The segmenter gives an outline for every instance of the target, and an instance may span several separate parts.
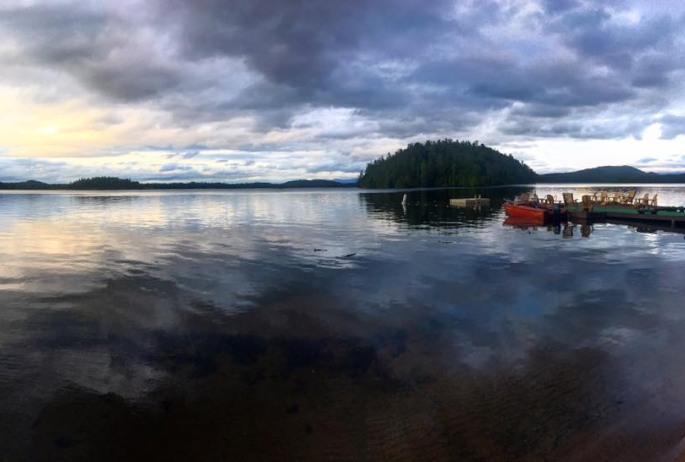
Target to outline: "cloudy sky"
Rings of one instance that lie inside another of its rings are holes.
[[[484,0],[187,0],[50,1],[4,0],[0,1],[0,181],[23,180],[69,181],[83,176],[113,175],[149,181],[240,181],[354,177],[372,159],[412,142],[444,137],[477,140],[520,158],[541,173],[612,164],[628,164],[655,171],[685,171],[685,5],[682,1]]]

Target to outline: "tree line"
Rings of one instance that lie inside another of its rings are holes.
[[[96,177],[94,178],[83,178],[67,184],[50,184],[37,181],[31,181],[12,183],[0,183],[0,190],[139,190],[170,189],[174,190],[185,189],[244,189],[249,188],[272,189],[308,188],[331,188],[354,187],[355,184],[342,183],[330,180],[294,180],[278,184],[263,182],[241,183],[201,182],[165,183],[142,183],[138,181],[113,177]]]

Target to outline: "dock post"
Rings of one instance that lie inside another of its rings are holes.
[[[404,194],[403,197],[402,203],[400,204],[405,205],[407,204],[407,196],[408,198],[407,194]]]

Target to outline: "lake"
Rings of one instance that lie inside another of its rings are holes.
[[[685,240],[683,234],[615,224],[560,227],[505,227],[502,199],[530,189],[542,194],[573,191],[577,197],[602,188],[590,185],[541,185],[477,190],[455,189],[410,191],[406,209],[400,204],[404,191],[329,190],[160,192],[0,193],[0,460],[79,461],[83,460],[312,461],[666,461],[678,458],[685,429]],[[685,205],[685,186],[641,186],[639,193],[658,191],[661,205]],[[461,210],[447,207],[449,197],[470,197],[477,192],[493,199],[491,210]]]

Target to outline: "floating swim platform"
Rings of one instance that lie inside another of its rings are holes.
[[[469,207],[486,206],[486,207],[490,205],[490,198],[473,197],[475,198],[451,199],[449,200],[450,206],[457,207]]]

